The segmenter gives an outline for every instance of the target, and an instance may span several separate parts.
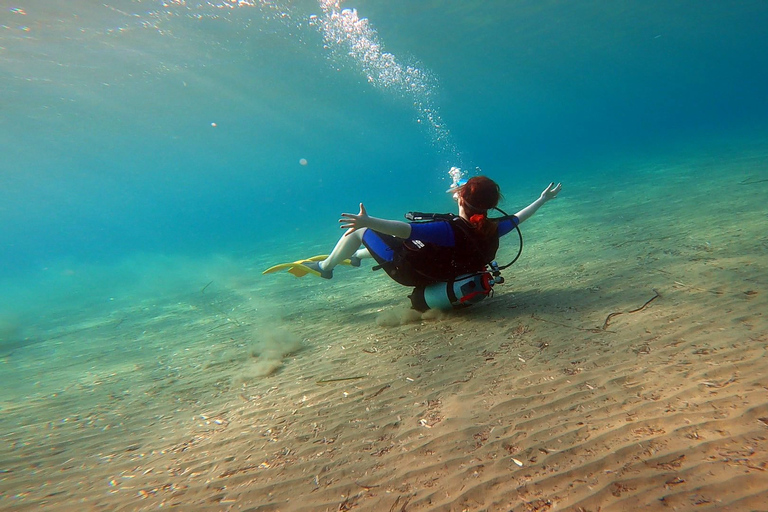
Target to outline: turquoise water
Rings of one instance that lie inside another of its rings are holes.
[[[751,226],[765,218],[755,206],[765,183],[768,139],[768,5],[762,1],[723,2],[387,1],[216,1],[80,0],[55,2],[12,1],[0,11],[0,332],[4,409],[72,388],[90,390],[111,376],[136,371],[137,384],[150,386],[155,372],[170,380],[176,351],[192,350],[205,360],[211,338],[231,328],[263,330],[321,308],[326,314],[309,337],[319,343],[340,323],[375,324],[376,312],[401,303],[403,291],[380,276],[350,275],[347,285],[260,274],[268,266],[329,251],[338,235],[337,216],[364,201],[371,215],[398,219],[407,210],[449,211],[455,206],[446,193],[451,166],[489,175],[500,183],[511,212],[531,202],[551,180],[565,183],[554,217],[532,226],[521,266],[545,260],[546,245],[565,224],[574,248],[624,233],[627,216],[662,220],[677,183],[703,202],[712,189],[696,189],[696,182],[716,183],[747,202]],[[705,225],[712,211],[704,207],[685,209],[691,225]],[[601,218],[603,199],[626,208],[620,218]],[[564,251],[551,260],[579,267],[574,255]],[[708,251],[709,241],[698,237],[689,247]],[[757,260],[765,255],[764,239],[752,247]],[[287,354],[306,336],[285,340]],[[19,426],[38,413],[18,416]]]
[[[396,218],[409,209],[449,211],[453,206],[445,191],[450,166],[491,175],[502,184],[510,209],[526,203],[550,180],[570,181],[613,167],[610,187],[620,187],[633,162],[654,162],[673,154],[678,161],[709,154],[732,155],[768,145],[768,9],[763,2],[716,3],[668,2],[573,3],[545,2],[321,2],[110,2],[94,6],[89,2],[63,2],[54,7],[18,2],[0,12],[3,114],[0,118],[0,279],[3,291],[0,302],[10,338],[31,338],[35,323],[57,311],[104,306],[124,295],[133,299],[205,285],[211,272],[255,277],[262,266],[328,251],[336,235],[336,216],[364,201],[373,215]],[[604,175],[595,175],[595,186],[609,185]]]
[[[176,255],[260,250],[273,243],[301,243],[303,230],[325,229],[338,213],[364,199],[377,214],[395,216],[412,207],[452,208],[442,193],[451,164],[493,175],[509,190],[583,173],[591,163],[636,158],[698,144],[709,150],[713,141],[738,145],[745,137],[762,140],[768,124],[767,7],[761,1],[732,3],[664,2],[575,3],[543,2],[344,2],[341,7],[356,8],[380,45],[379,54],[391,52],[398,67],[417,67],[420,83],[415,91],[390,76],[368,81],[360,52],[349,58],[347,43],[327,42],[322,33],[332,22],[317,2],[108,2],[102,5],[71,1],[53,7],[16,2],[0,13],[3,104],[0,185],[0,275],[4,279],[36,275],[65,261],[75,264],[112,263],[138,253]],[[438,113],[438,131],[414,103]],[[341,30],[367,44],[366,37],[343,25]]]

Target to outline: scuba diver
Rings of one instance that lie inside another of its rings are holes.
[[[562,185],[551,183],[534,202],[513,215],[507,215],[496,207],[502,197],[499,186],[487,176],[478,176],[457,182],[448,191],[458,203],[458,214],[428,214],[411,212],[405,216],[410,222],[383,219],[369,216],[362,202],[358,214],[341,213],[340,228],[347,230],[337,243],[330,254],[278,265],[267,269],[264,274],[286,269],[297,277],[311,274],[327,279],[332,279],[334,267],[343,264],[359,267],[362,259],[373,258],[377,263],[373,270],[383,269],[396,283],[415,288],[410,297],[414,309],[421,312],[431,309],[446,309],[466,307],[479,301],[492,294],[494,284],[504,282],[499,272],[514,263],[522,250],[522,237],[518,226],[533,215],[541,206],[558,195]],[[520,250],[512,262],[501,267],[494,261],[499,245],[499,238],[517,229],[520,239]],[[490,209],[498,210],[504,216],[495,218],[487,217]]]

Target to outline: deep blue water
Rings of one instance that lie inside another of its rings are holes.
[[[0,14],[0,280],[38,279],[50,269],[112,264],[139,254],[179,255],[246,254],[310,239],[332,239],[338,212],[354,210],[361,199],[374,215],[397,217],[406,209],[452,209],[445,191],[450,166],[481,170],[497,179],[505,190],[523,188],[538,191],[542,185],[577,173],[583,178],[593,164],[647,157],[684,148],[739,147],[741,141],[768,141],[768,5],[763,1],[721,2],[635,0],[613,2],[364,0],[343,2],[340,7],[358,10],[357,24],[335,26],[332,18],[355,22],[354,16],[309,0],[291,2],[105,1],[10,2]],[[333,41],[327,38],[331,29],[352,39]]]

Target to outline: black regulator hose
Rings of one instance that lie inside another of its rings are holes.
[[[519,222],[513,224],[519,236],[519,248],[517,253],[515,257],[508,264],[498,267],[498,270],[503,270],[511,266],[518,260],[522,253],[523,249],[523,238],[522,233],[519,227]],[[508,218],[513,220],[514,216],[508,214],[499,208],[493,208],[500,212],[504,217],[497,219],[491,219],[494,220],[503,220]]]

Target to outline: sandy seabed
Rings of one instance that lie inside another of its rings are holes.
[[[40,341],[5,355],[0,448],[0,507],[4,510],[238,510],[261,511],[486,511],[768,510],[768,157],[761,155],[644,166],[617,184],[608,170],[598,182],[567,181],[562,196],[523,226],[527,248],[493,298],[462,312],[421,317],[406,310],[405,290],[367,269],[338,268],[332,281],[282,275],[261,277],[260,270],[286,257],[263,257],[230,279],[202,280],[194,290],[177,296],[117,301],[110,311],[69,313],[40,324]]]

